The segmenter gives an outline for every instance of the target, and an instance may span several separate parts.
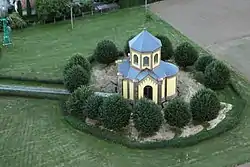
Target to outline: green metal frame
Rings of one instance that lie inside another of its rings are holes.
[[[4,31],[3,36],[3,45],[6,46],[13,44],[12,43],[10,36],[11,30],[10,26],[7,25],[8,21],[6,18],[1,18],[0,21],[2,22],[3,26],[3,33]]]

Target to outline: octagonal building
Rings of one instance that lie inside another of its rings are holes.
[[[142,32],[129,41],[130,53],[126,59],[117,61],[118,71],[118,92],[122,94],[123,97],[127,99],[134,100],[142,98],[147,98],[152,100],[156,103],[160,103],[165,101],[170,98],[176,95],[177,89],[177,75],[180,69],[175,65],[171,63],[167,62],[161,60],[161,50],[162,44],[160,40],[144,29]]]

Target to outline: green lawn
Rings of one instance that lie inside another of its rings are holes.
[[[40,25],[25,29],[21,31],[13,31],[13,40],[14,46],[4,50],[3,53],[3,57],[0,62],[0,72],[2,75],[21,76],[32,78],[38,77],[40,79],[58,79],[62,78],[62,69],[68,58],[75,52],[80,52],[87,56],[91,55],[96,45],[100,40],[107,39],[114,41],[120,49],[123,49],[126,41],[132,34],[137,34],[143,30],[145,17],[144,16],[144,10],[140,8],[136,8],[132,9],[125,9],[112,13],[106,14],[102,16],[97,15],[79,19],[75,23],[75,27],[73,31],[71,29],[70,21],[60,22],[56,24],[44,25]],[[181,41],[184,37],[171,28],[166,24],[160,21],[152,21],[146,25],[149,31],[155,34],[160,33],[167,35],[173,43],[175,45]]]
[[[62,167],[66,166],[75,167],[140,167],[157,167],[161,166],[182,167],[206,167],[217,166],[215,167],[231,166],[236,163],[243,162],[250,159],[250,142],[249,123],[250,113],[245,109],[242,121],[236,129],[232,130],[210,140],[203,142],[191,147],[176,149],[142,150],[133,150],[114,144],[108,143],[86,134],[77,131],[71,128],[68,124],[64,123],[59,106],[57,101],[30,99],[7,97],[1,97],[0,102],[0,120],[1,124],[0,129],[0,166],[7,167]],[[236,108],[240,109],[239,101],[235,100],[235,94],[230,93],[229,96],[221,96],[221,100],[233,103]],[[250,99],[250,89],[244,88],[250,86],[243,83],[242,92],[249,93],[244,95]]]
[[[250,160],[250,132],[250,85],[239,78],[241,86],[240,89],[244,99],[247,99],[248,104],[244,110],[242,107],[241,102],[231,91],[225,90],[220,95],[220,99],[234,105],[234,109],[243,110],[242,120],[239,126],[232,130],[210,140],[198,144],[194,146],[180,149],[138,150],[133,150],[117,145],[105,142],[89,135],[74,130],[69,125],[64,123],[57,101],[17,98],[0,96],[0,167],[102,167],[165,167],[169,166],[174,167],[223,167]],[[61,73],[63,65],[70,56],[75,52],[81,52],[87,56],[91,54],[97,42],[102,39],[112,39],[121,49],[128,37],[141,31],[143,27],[144,16],[143,9],[127,9],[102,16],[96,16],[76,21],[75,27],[74,31],[71,31],[69,22],[62,22],[55,24],[38,26],[26,29],[22,31],[17,31],[13,33],[14,48],[9,48],[4,50],[4,55],[0,62],[0,73],[6,75],[19,76],[23,76],[32,78],[37,77],[41,79],[56,79],[61,78]],[[175,46],[181,42],[190,41],[183,36],[166,23],[158,20],[154,20],[147,25],[150,32],[166,34],[171,40]]]

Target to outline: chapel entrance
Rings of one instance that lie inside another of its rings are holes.
[[[149,99],[152,100],[153,96],[153,88],[150,86],[145,86],[144,89],[144,97]]]

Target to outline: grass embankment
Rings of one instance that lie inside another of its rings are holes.
[[[190,147],[177,149],[165,149],[145,151],[146,150],[131,150],[121,146],[105,142],[89,135],[76,131],[62,121],[62,117],[58,102],[49,100],[41,100],[6,97],[1,96],[0,103],[0,119],[1,123],[0,132],[0,166],[16,167],[21,165],[26,167],[41,166],[51,167],[58,166],[71,166],[76,167],[81,166],[85,167],[110,166],[134,166],[141,167],[164,166],[169,166],[180,167],[184,166],[191,167],[207,167],[216,166],[221,167],[226,165],[230,165],[249,160],[250,154],[248,151],[250,148],[250,144],[249,140],[250,136],[249,130],[250,126],[249,122],[250,114],[248,111],[249,107],[249,103],[243,112],[242,122],[236,128],[231,131],[214,138]],[[244,98],[250,99],[250,84],[242,82],[240,87]],[[220,97],[223,98],[232,99],[228,102],[238,101],[234,99],[234,95],[230,93],[230,97]]]
[[[6,97],[0,97],[0,166],[14,167],[19,166],[32,167],[36,166],[47,167],[61,166],[84,167],[113,166],[128,167],[126,166],[137,167],[168,166],[175,167],[209,167],[214,166],[218,167],[229,166],[249,160],[250,154],[248,150],[250,149],[250,123],[250,85],[238,76],[233,76],[233,82],[239,82],[236,86],[241,93],[243,99],[247,101],[246,108],[238,101],[242,101],[233,93],[231,89],[227,89],[219,94],[221,100],[234,104],[234,108],[243,112],[241,122],[236,128],[217,137],[200,143],[194,146],[177,149],[165,149],[145,151],[146,150],[131,150],[118,145],[108,143],[86,134],[80,133],[61,121],[62,116],[59,110],[59,106],[57,101],[27,99],[20,98]],[[13,76],[36,77],[40,79],[61,79],[61,74],[62,68],[68,58],[75,52],[81,52],[87,56],[91,54],[96,43],[102,39],[110,39],[116,42],[119,47],[122,48],[127,38],[131,35],[140,32],[144,26],[144,12],[141,8],[121,10],[117,12],[102,16],[88,18],[76,21],[74,31],[69,30],[70,26],[69,22],[63,22],[56,24],[37,26],[13,33],[14,47],[4,51],[4,55],[0,63],[1,68],[0,73]],[[189,40],[170,26],[162,21],[155,20],[147,24],[149,31],[155,33],[161,33],[167,35],[175,46],[180,43]],[[196,46],[198,50],[205,54],[202,49]]]

